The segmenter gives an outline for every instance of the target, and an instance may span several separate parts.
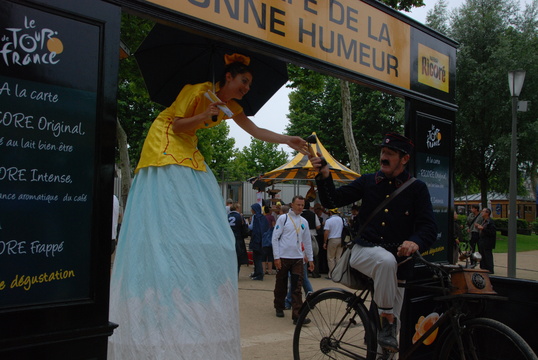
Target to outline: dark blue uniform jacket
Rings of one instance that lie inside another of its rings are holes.
[[[381,246],[385,248],[396,256],[397,248],[403,241],[408,240],[412,241],[419,245],[419,251],[423,252],[429,248],[437,238],[437,227],[435,221],[429,192],[425,183],[417,180],[402,192],[375,215],[358,238],[353,241],[363,246]],[[397,177],[392,179],[388,178],[379,170],[376,174],[366,174],[347,185],[335,188],[331,175],[328,179],[316,178],[318,192],[322,205],[327,208],[338,208],[362,199],[361,209],[359,213],[360,224],[364,223],[379,204],[395,190],[410,178],[409,172],[404,172]],[[399,270],[399,278],[404,279],[410,278],[410,270],[407,266]]]

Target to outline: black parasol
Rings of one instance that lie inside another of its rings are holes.
[[[219,82],[224,68],[224,54],[240,53],[251,58],[249,67],[252,69],[253,81],[250,91],[239,103],[243,106],[246,115],[252,116],[287,82],[287,67],[285,62],[215,40],[163,25],[157,23],[134,54],[145,81],[151,100],[168,107],[175,99],[185,84],[194,84],[208,81]]]

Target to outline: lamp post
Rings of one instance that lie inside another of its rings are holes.
[[[509,86],[512,99],[512,129],[511,146],[510,169],[509,198],[509,210],[508,233],[508,264],[507,277],[516,277],[516,247],[517,225],[517,212],[516,208],[517,200],[517,113],[518,97],[521,91],[525,77],[525,70],[515,70],[508,73]]]

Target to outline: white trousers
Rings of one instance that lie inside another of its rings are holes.
[[[373,299],[377,305],[380,313],[392,313],[399,319],[403,303],[404,292],[404,288],[398,287],[397,272],[397,263],[393,254],[383,248],[378,246],[372,247],[365,247],[355,244],[350,257],[350,262],[351,266],[374,280],[374,295]]]

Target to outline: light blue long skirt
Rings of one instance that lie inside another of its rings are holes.
[[[109,342],[109,359],[137,360],[218,359],[241,359],[238,304],[237,263],[234,237],[228,222],[223,199],[216,180],[211,171],[204,172],[181,166],[171,165],[163,167],[150,167],[141,169],[134,179],[129,196],[121,228],[111,281],[110,321],[119,324]]]

